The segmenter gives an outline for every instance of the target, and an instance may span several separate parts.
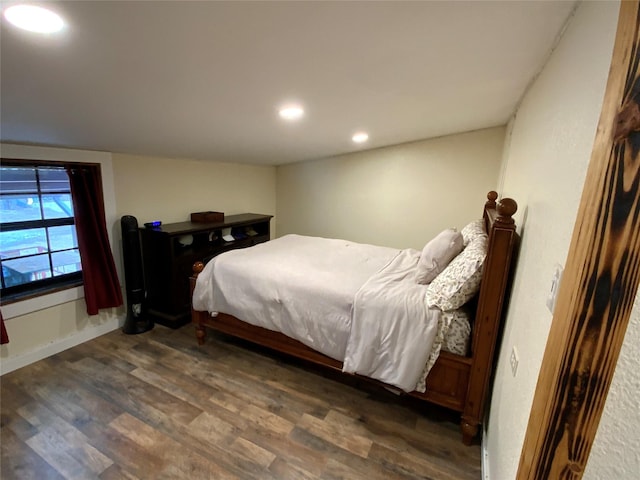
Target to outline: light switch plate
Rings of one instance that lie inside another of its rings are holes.
[[[512,374],[515,378],[517,370],[517,369],[519,361],[518,354],[515,345],[512,348],[512,350],[510,358],[510,362],[512,373]]]
[[[557,296],[563,272],[563,268],[560,264],[556,264],[554,270],[551,287],[547,297],[546,306],[552,314],[554,312]]]

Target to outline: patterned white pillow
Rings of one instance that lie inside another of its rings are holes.
[[[448,331],[442,343],[442,350],[462,356],[466,356],[469,349],[471,330],[471,326],[469,320],[469,314],[465,306],[450,312],[444,312],[443,314],[452,316]]]
[[[422,251],[417,266],[415,274],[415,281],[419,284],[429,284],[438,274],[442,272],[451,261],[455,257],[463,250],[463,238],[460,232],[454,229],[446,229],[441,232],[426,244]]]
[[[471,222],[461,229],[461,233],[463,237],[464,245],[466,246],[475,238],[479,236],[487,234],[485,230],[484,221],[483,219],[479,219]]]
[[[470,341],[471,327],[469,321],[469,314],[465,308],[461,308],[448,312],[443,312],[438,318],[438,327],[431,352],[416,385],[415,390],[419,392],[426,392],[426,380],[429,373],[438,358],[441,351],[447,351],[462,356],[466,356],[468,351],[468,346]]]
[[[448,311],[461,307],[475,295],[479,289],[482,274],[487,251],[488,238],[486,234],[475,237],[469,244],[428,286],[426,292],[426,299],[428,306],[435,306],[444,311]]]

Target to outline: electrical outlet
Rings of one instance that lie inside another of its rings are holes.
[[[515,346],[514,347],[513,345],[512,350],[510,357],[510,362],[511,366],[512,374],[515,378],[516,374],[519,361],[517,350]]]
[[[556,263],[553,275],[552,280],[551,288],[547,297],[546,304],[548,310],[552,313],[554,312],[557,296],[562,276],[563,271],[563,267]]]

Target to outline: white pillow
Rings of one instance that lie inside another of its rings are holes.
[[[471,222],[461,229],[461,233],[463,237],[464,241],[464,245],[466,246],[475,238],[481,235],[486,235],[486,233],[483,219],[479,219]]]
[[[460,232],[454,229],[446,229],[440,233],[425,245],[418,262],[415,277],[416,284],[428,284],[436,278],[439,273],[443,271],[453,258],[457,256],[463,249],[463,238]]]
[[[429,285],[426,292],[426,300],[429,307],[435,306],[444,311],[449,311],[460,307],[470,300],[479,290],[487,250],[488,238],[486,234],[475,237],[469,244]]]

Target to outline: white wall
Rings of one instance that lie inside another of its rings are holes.
[[[638,407],[638,394],[640,390],[640,313],[640,295],[636,295],[631,317],[605,406],[584,476],[585,480],[613,479],[620,480],[638,478],[640,471],[640,411]]]
[[[217,210],[230,214],[247,212],[275,214],[276,205],[275,194],[275,167],[238,165],[212,161],[200,161],[137,156],[17,145],[2,145],[2,155],[8,158],[26,158],[101,162],[105,188],[105,208],[115,262],[124,291],[124,270],[122,265],[120,219],[124,215],[135,215],[140,225],[148,221],[158,219],[165,223],[187,221],[192,211]],[[126,311],[124,307],[104,310],[95,316],[87,316],[81,287],[31,301],[19,302],[1,307],[11,342],[0,347],[0,372],[5,373],[115,329],[122,324]]]
[[[277,218],[278,236],[293,233],[348,239],[354,241],[400,248],[410,247],[420,249],[443,228],[454,227],[462,228],[469,221],[480,217],[487,192],[496,189],[498,171],[504,140],[504,127],[488,129],[388,147],[319,160],[280,166],[277,172]]]
[[[584,2],[578,8],[559,44],[538,78],[529,90],[510,125],[502,171],[502,191],[519,202],[520,209],[516,217],[522,236],[521,248],[493,390],[486,442],[489,476],[493,479],[510,479],[515,477],[537,380],[552,317],[545,304],[555,264],[565,264],[604,95],[615,35],[619,6],[618,2]],[[636,408],[638,389],[628,391],[627,386],[638,384],[637,364],[638,312],[636,308],[625,341],[625,345],[603,421],[584,478],[635,478],[640,468],[637,452],[640,421]],[[520,359],[516,377],[512,376],[509,359],[513,345],[518,349]],[[616,431],[622,422],[633,425],[623,430],[630,435],[626,438]]]

